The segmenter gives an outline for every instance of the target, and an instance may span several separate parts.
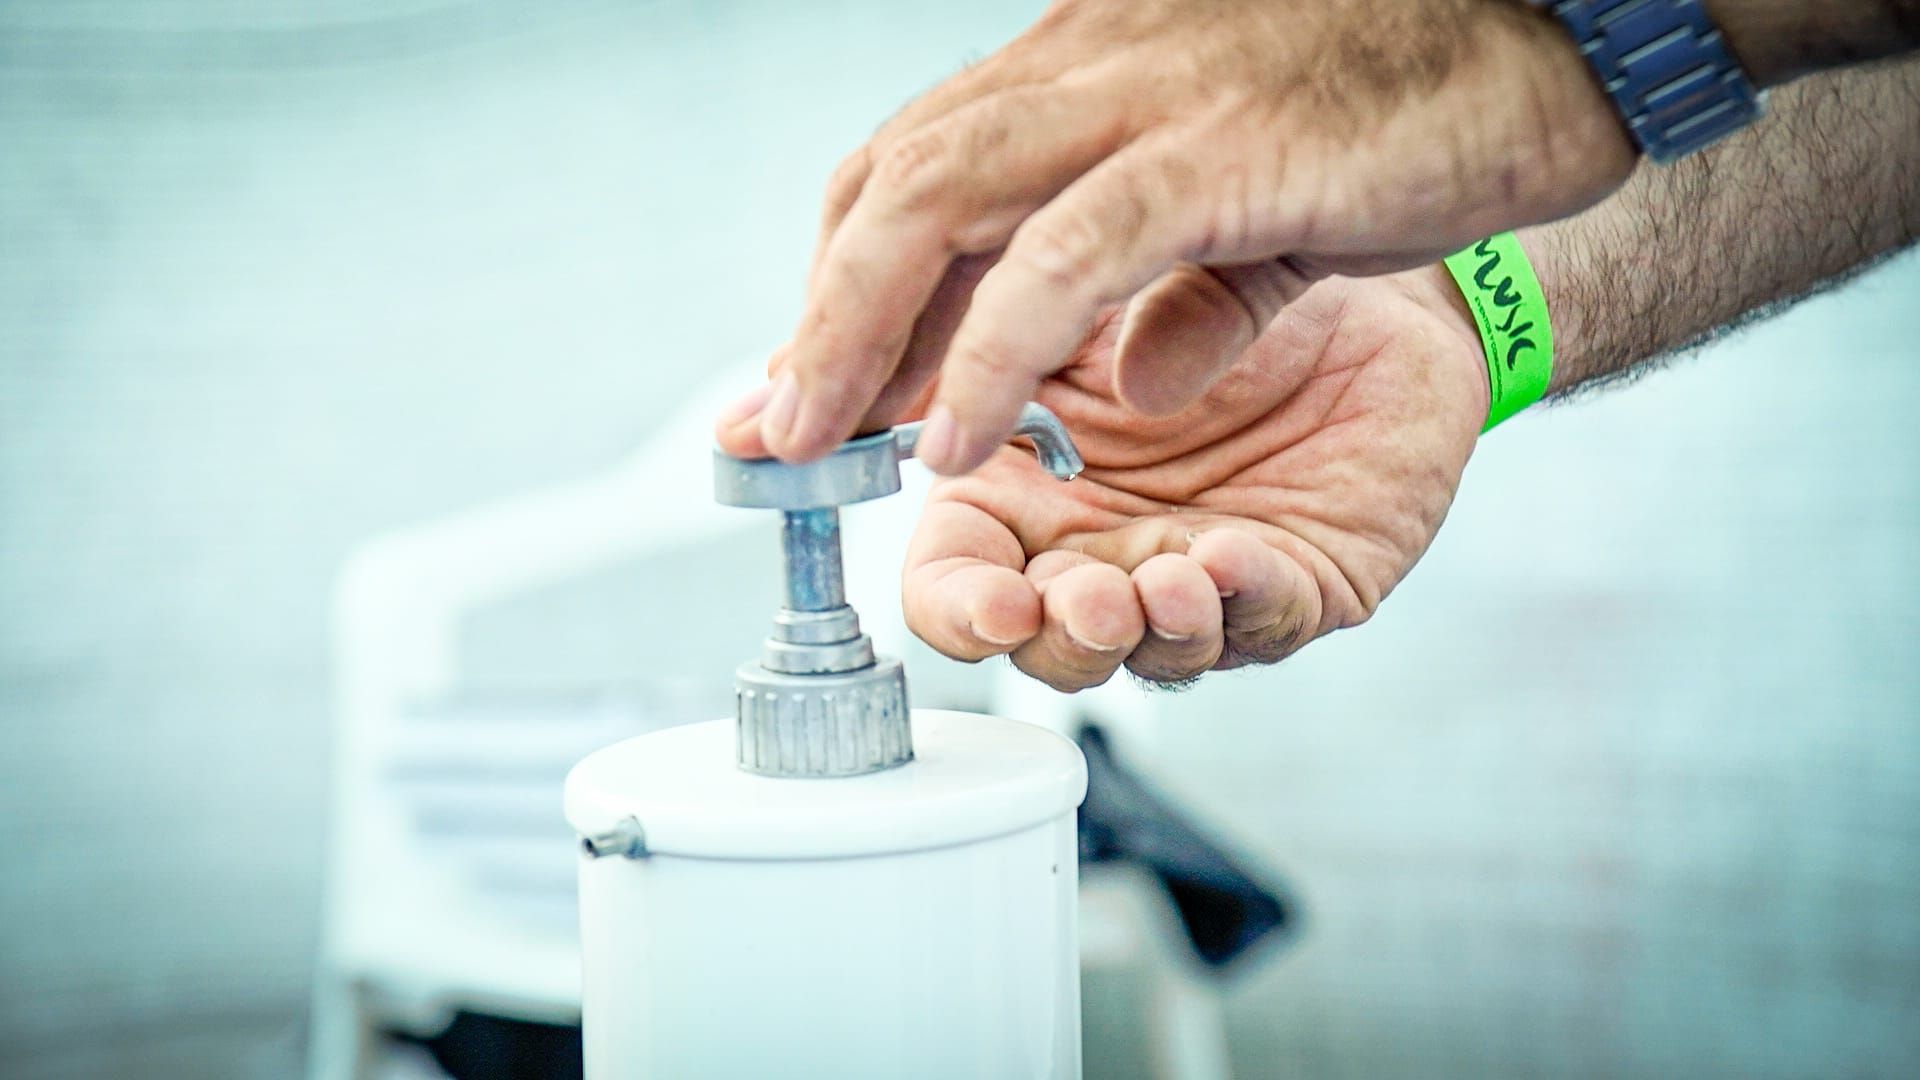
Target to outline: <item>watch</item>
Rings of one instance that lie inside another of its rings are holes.
[[[1637,144],[1653,161],[1667,163],[1692,153],[1753,122],[1763,113],[1764,98],[1732,55],[1701,0],[1527,0],[1534,7],[1550,13],[1565,25],[1614,103]]]

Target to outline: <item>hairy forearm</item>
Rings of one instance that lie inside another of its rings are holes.
[[[1767,119],[1717,146],[1668,167],[1644,164],[1619,192],[1584,214],[1519,234],[1535,263],[1555,321],[1555,367],[1550,394],[1632,373],[1650,360],[1699,342],[1748,317],[1779,309],[1920,236],[1920,60],[1858,68],[1806,78],[1776,93]]]

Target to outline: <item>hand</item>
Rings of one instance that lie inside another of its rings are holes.
[[[909,626],[936,649],[966,661],[1009,652],[1018,668],[1064,691],[1101,684],[1123,664],[1145,680],[1176,683],[1210,670],[1277,661],[1319,635],[1364,621],[1424,552],[1444,518],[1488,410],[1488,390],[1480,341],[1452,280],[1438,267],[1388,278],[1323,280],[1287,309],[1201,401],[1168,418],[1146,422],[1126,410],[1111,392],[1116,313],[1037,394],[1072,431],[1089,467],[1079,479],[1063,483],[1042,472],[1029,452],[1005,446],[975,473],[936,486],[910,550],[902,589]]]
[[[830,185],[806,311],[790,345],[774,358],[775,383],[738,404],[728,420],[759,416],[761,446],[789,461],[818,458],[856,430],[895,421],[939,378],[921,454],[935,470],[955,475],[976,466],[1003,441],[1039,380],[1062,367],[1106,307],[1134,296],[1111,356],[1119,398],[1138,412],[1162,416],[1186,405],[1241,354],[1279,310],[1319,277],[1414,268],[1489,233],[1570,213],[1596,201],[1628,176],[1636,154],[1614,110],[1562,27],[1514,0],[1061,0],[1022,38],[918,100],[846,161]]]

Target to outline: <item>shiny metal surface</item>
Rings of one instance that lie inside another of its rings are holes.
[[[789,777],[825,777],[855,775],[901,765],[913,759],[905,676],[899,660],[876,656],[870,637],[861,631],[857,613],[846,602],[838,507],[891,494],[901,489],[900,462],[913,455],[923,426],[916,422],[852,440],[820,460],[799,465],[771,459],[746,460],[713,451],[715,500],[725,505],[781,510],[784,600],[758,662],[745,664],[737,673],[736,690],[740,767],[753,773]],[[1023,409],[1016,434],[1031,439],[1040,464],[1061,480],[1071,480],[1085,467],[1064,425],[1046,407],[1031,402]]]
[[[1084,463],[1066,428],[1050,409],[1034,401],[1024,406],[1013,433],[1015,437],[1027,437],[1033,442],[1036,456],[1043,468],[1062,481],[1075,479],[1084,469]],[[919,421],[894,428],[901,458],[913,457],[925,422]]]

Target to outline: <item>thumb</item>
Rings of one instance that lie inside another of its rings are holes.
[[[1154,416],[1170,415],[1190,404],[1256,340],[1283,307],[1304,292],[1312,281],[1287,258],[1251,264],[1213,267],[1181,262],[1146,287],[1130,303],[1117,343],[1114,364],[1114,392],[1121,402],[1138,413]]]

